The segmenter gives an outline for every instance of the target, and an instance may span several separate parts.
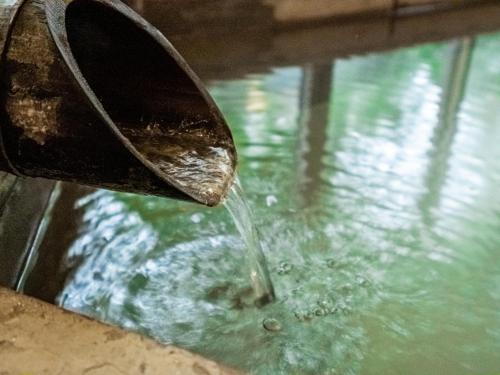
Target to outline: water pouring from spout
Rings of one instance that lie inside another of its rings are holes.
[[[255,297],[255,304],[259,307],[271,302],[275,299],[274,288],[268,270],[264,253],[262,247],[260,236],[254,222],[251,210],[245,198],[241,183],[237,177],[230,190],[229,194],[224,201],[224,205],[231,215],[236,226],[246,246],[246,263],[250,274],[250,278]]]

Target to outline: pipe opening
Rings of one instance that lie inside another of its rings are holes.
[[[75,0],[68,5],[65,12],[65,27],[70,50],[82,76],[75,74],[77,79],[83,79],[91,90],[113,123],[109,124],[128,148],[149,168],[167,182],[197,200],[209,205],[215,205],[225,196],[233,178],[236,156],[230,132],[218,110],[197,79],[174,49],[150,26],[142,22],[139,17],[127,9],[125,14],[121,5],[97,0]]]

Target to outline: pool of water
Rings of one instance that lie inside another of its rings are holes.
[[[208,87],[231,126],[239,153],[239,174],[264,242],[263,246],[277,300],[259,309],[251,301],[252,292],[243,259],[244,246],[228,213],[221,207],[211,209],[189,203],[100,190],[79,199],[76,209],[84,212],[77,238],[67,251],[66,264],[73,269],[57,300],[60,305],[194,351],[254,374],[493,374],[500,369],[500,34],[491,34],[318,63],[278,68],[237,80],[211,81]]]

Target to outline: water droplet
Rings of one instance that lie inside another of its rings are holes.
[[[264,328],[268,331],[273,332],[277,332],[281,330],[282,328],[281,324],[280,323],[277,319],[271,318],[265,318],[262,324]]]
[[[292,265],[286,262],[281,262],[278,267],[277,272],[280,275],[288,274],[292,269],[293,267]]]

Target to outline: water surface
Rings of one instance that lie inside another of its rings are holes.
[[[213,81],[209,88],[232,128],[239,152],[240,176],[264,242],[263,246],[277,300],[259,309],[251,301],[252,291],[244,263],[244,246],[228,213],[222,207],[210,209],[188,203],[99,190],[77,202],[85,213],[79,236],[68,251],[68,264],[75,267],[58,299],[61,305],[189,349],[255,374],[491,374],[500,371],[500,198],[500,33],[332,61],[277,69],[235,81]]]

